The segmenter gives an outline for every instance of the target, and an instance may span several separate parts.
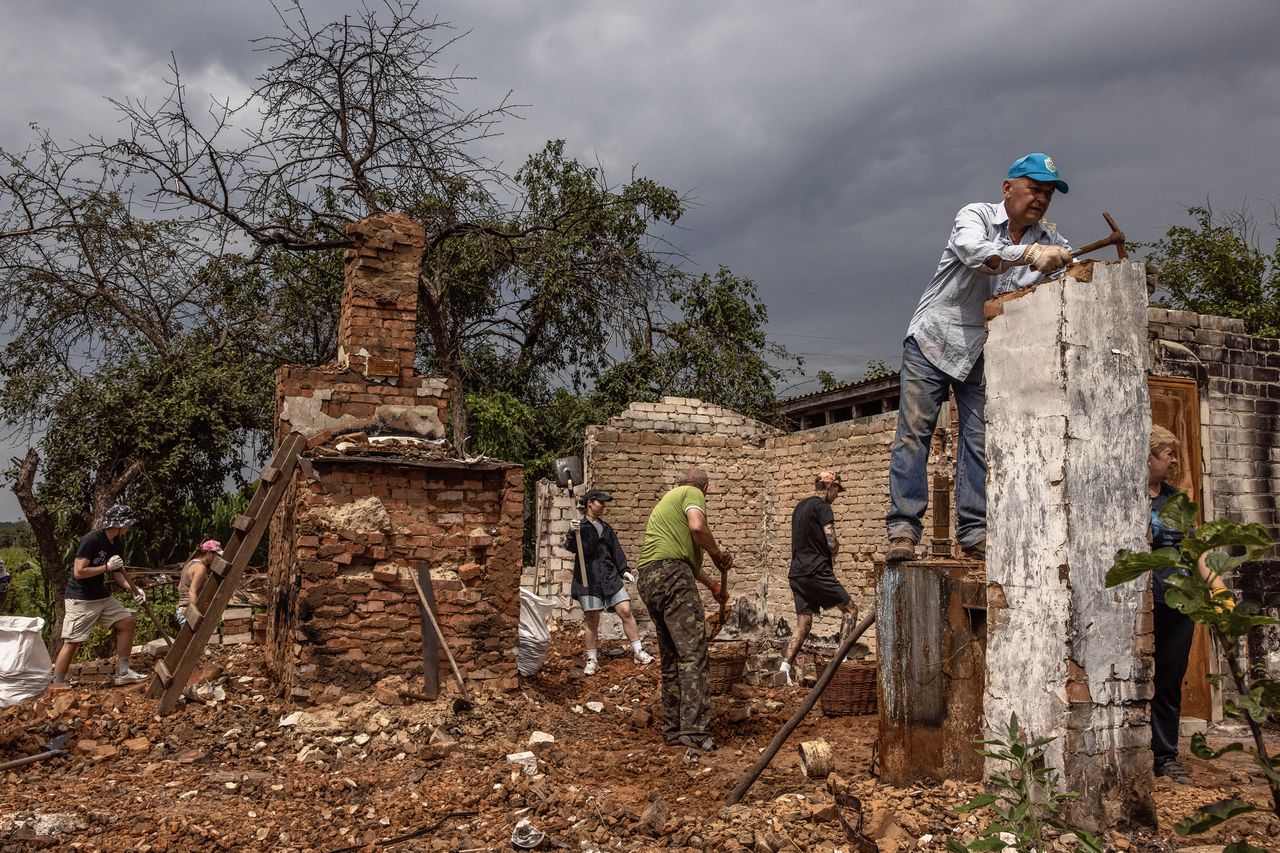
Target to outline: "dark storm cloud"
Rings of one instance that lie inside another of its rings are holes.
[[[1274,40],[1280,29],[1280,5],[1270,0],[1216,3],[1127,2],[1030,3],[798,2],[491,2],[422,5],[467,35],[444,59],[472,77],[458,100],[468,106],[491,106],[513,89],[513,102],[530,105],[485,150],[512,169],[549,138],[563,137],[576,155],[601,162],[616,181],[632,169],[689,193],[695,203],[673,235],[702,269],[724,264],[757,282],[770,309],[771,331],[788,347],[808,354],[809,376],[819,367],[853,379],[872,357],[896,364],[907,319],[933,270],[955,210],[973,200],[995,200],[1008,162],[1031,149],[1053,152],[1072,190],[1054,200],[1050,216],[1077,245],[1105,234],[1104,209],[1135,239],[1151,239],[1185,218],[1185,206],[1210,199],[1221,208],[1280,200],[1274,159],[1280,138],[1280,65]],[[240,0],[208,4],[157,2],[8,4],[2,51],[0,145],[21,148],[29,120],[67,136],[122,132],[102,96],[161,96],[170,51],[175,52],[192,91],[242,96],[263,64],[246,39],[278,30],[276,15],[267,3]],[[306,2],[307,14],[315,24],[350,11],[352,3]]]

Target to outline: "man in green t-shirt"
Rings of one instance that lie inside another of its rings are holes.
[[[685,471],[677,486],[661,497],[649,516],[637,571],[637,585],[658,636],[662,672],[661,713],[662,732],[666,743],[706,751],[717,748],[710,734],[710,706],[708,684],[708,650],[703,605],[694,580],[709,588],[717,601],[723,601],[724,589],[701,569],[704,551],[718,568],[727,571],[734,564],[731,552],[718,546],[708,524],[705,497],[709,481],[706,473],[695,467]]]

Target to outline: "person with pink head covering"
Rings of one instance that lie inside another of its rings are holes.
[[[200,544],[192,556],[184,565],[181,571],[178,584],[178,601],[176,611],[176,617],[179,627],[187,623],[186,610],[188,606],[198,600],[200,589],[214,558],[222,555],[223,549],[219,541],[211,538]]]

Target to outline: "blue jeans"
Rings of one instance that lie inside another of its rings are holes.
[[[958,454],[955,489],[958,543],[963,547],[971,547],[986,537],[985,377],[983,357],[979,359],[962,383],[938,369],[921,352],[914,338],[905,341],[900,380],[900,393],[898,419],[890,466],[890,509],[886,519],[889,539],[904,537],[918,543],[922,533],[922,519],[928,504],[928,460],[932,436],[941,406],[948,404],[948,391],[954,391],[959,417]]]

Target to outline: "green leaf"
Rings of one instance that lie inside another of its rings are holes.
[[[1209,747],[1203,733],[1197,732],[1191,737],[1191,750],[1196,757],[1207,760],[1215,759],[1230,752],[1243,751],[1243,745],[1237,742],[1229,744],[1221,749],[1214,749]]]
[[[1077,828],[1072,829],[1078,840],[1077,851],[1083,850],[1089,853],[1104,853],[1104,845],[1100,838],[1082,830]]]
[[[1238,799],[1234,798],[1220,801],[1204,806],[1174,826],[1175,833],[1184,836],[1201,833],[1237,815],[1258,811],[1257,807]]]
[[[997,837],[979,839],[968,846],[968,850],[974,853],[980,853],[983,851],[1004,851],[1007,847],[1004,841]]]
[[[1160,514],[1161,520],[1176,529],[1185,533],[1189,533],[1195,529],[1195,519],[1198,513],[1199,509],[1195,502],[1184,492],[1178,492],[1167,501]]]
[[[1177,549],[1169,547],[1160,549],[1154,552],[1136,552],[1125,549],[1118,550],[1113,566],[1107,571],[1106,584],[1108,588],[1135,580],[1150,571],[1172,565],[1180,565],[1181,555]]]
[[[990,794],[979,794],[963,805],[953,809],[954,813],[959,814],[964,813],[988,806],[997,801],[997,797]]]

